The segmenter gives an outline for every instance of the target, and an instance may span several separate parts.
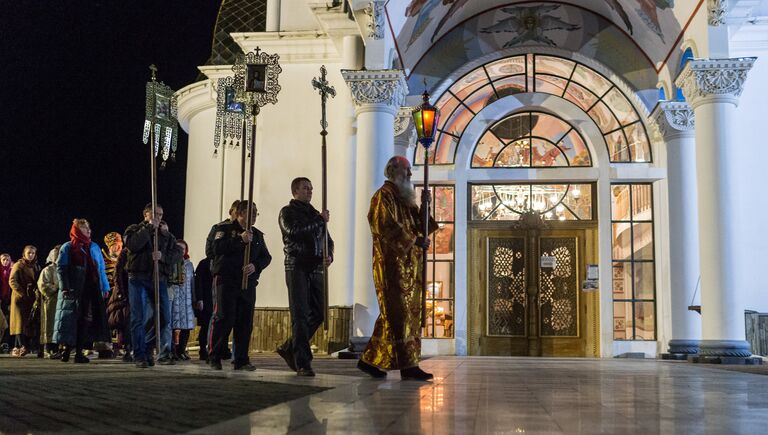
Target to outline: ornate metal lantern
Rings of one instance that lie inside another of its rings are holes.
[[[425,90],[422,95],[423,99],[423,103],[419,106],[412,113],[419,141],[425,149],[428,149],[434,140],[438,122],[439,120],[439,112],[437,108],[429,103],[430,94]],[[425,158],[425,163],[428,162]]]

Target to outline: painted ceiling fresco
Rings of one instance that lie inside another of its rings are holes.
[[[656,71],[672,53],[669,63],[676,60],[677,45],[685,22],[681,24],[676,17],[691,17],[701,1],[689,0],[675,2],[671,0],[565,0],[554,2],[543,2],[496,0],[410,0],[406,2],[389,2],[387,12],[391,17],[398,15],[406,19],[396,36],[400,64],[409,74],[409,82],[415,84],[426,78],[431,82],[477,58],[496,52],[538,46],[558,48],[579,53],[602,62],[639,90],[656,88]]]

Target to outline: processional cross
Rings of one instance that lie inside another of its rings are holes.
[[[328,83],[327,76],[327,71],[324,65],[320,69],[321,74],[320,79],[316,78],[311,79],[313,88],[318,90],[321,97],[321,129],[322,145],[321,149],[322,179],[322,210],[325,212],[328,206],[327,201],[327,130],[328,125],[327,121],[326,108],[328,96],[335,97],[336,93],[335,88]],[[323,246],[322,250],[323,264],[323,271],[324,323],[324,330],[327,331],[329,322],[328,283],[328,266],[327,261],[329,248],[328,237],[328,228],[326,223],[323,232]]]

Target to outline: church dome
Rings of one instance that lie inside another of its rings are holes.
[[[219,10],[213,36],[211,54],[205,65],[228,65],[234,63],[236,56],[242,52],[237,43],[231,38],[230,34],[238,32],[261,32],[266,30],[266,18],[267,0],[223,0]]]

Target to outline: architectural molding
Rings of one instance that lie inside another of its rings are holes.
[[[350,88],[355,105],[358,110],[363,106],[374,105],[380,105],[389,106],[393,116],[400,107],[401,107],[408,92],[408,87],[402,70],[396,69],[389,69],[385,70],[342,70],[341,73]]]
[[[310,8],[323,31],[331,38],[339,53],[343,53],[343,37],[351,35],[360,35],[360,31],[355,21],[349,18],[342,5],[332,7],[325,3],[310,4]]]
[[[404,106],[399,109],[397,114],[395,118],[394,129],[394,136],[399,136],[403,134],[408,130],[415,129],[413,121],[412,113],[415,107],[408,106]]]
[[[669,347],[667,351],[671,354],[698,354],[700,350],[700,340],[673,339],[668,342]]]
[[[267,32],[231,33],[233,39],[242,49],[244,53],[250,53],[257,47],[267,53],[280,55],[280,64],[301,63],[323,63],[328,64],[341,61],[341,53],[328,34],[314,30],[306,31]]]
[[[658,134],[663,138],[683,134],[694,135],[695,119],[694,111],[688,103],[680,101],[660,101],[652,112],[650,118]]]
[[[700,343],[700,349],[699,354],[703,356],[728,357],[749,357],[752,355],[751,350],[751,346],[749,342],[742,340],[702,340]]]
[[[728,0],[707,0],[708,16],[708,21],[709,25],[713,26],[717,26],[724,25],[726,21],[726,17],[728,5]]]
[[[750,57],[746,58],[720,59],[695,59],[688,62],[675,81],[675,85],[683,90],[684,95],[693,108],[697,107],[704,99],[714,97],[736,104],[739,96],[741,95],[748,71],[752,68],[756,58]]]
[[[188,133],[191,120],[196,115],[206,110],[215,110],[217,94],[211,79],[206,79],[186,86],[180,89],[175,93],[178,103],[178,117],[179,123],[184,131]]]
[[[367,29],[368,27],[367,37],[377,40],[383,39],[384,35],[385,17],[384,4],[384,0],[373,0],[363,9],[368,18]]]

